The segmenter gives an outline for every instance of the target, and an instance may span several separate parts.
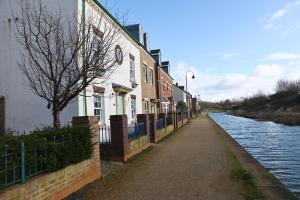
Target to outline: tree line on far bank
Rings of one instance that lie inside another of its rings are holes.
[[[222,101],[216,102],[201,101],[201,105],[202,111],[217,111],[221,110],[222,111],[242,109],[247,109],[258,110],[263,108],[261,107],[267,107],[273,104],[273,109],[280,107],[282,107],[282,110],[287,109],[291,102],[294,107],[298,105],[300,106],[300,101],[297,101],[300,95],[300,80],[282,80],[277,81],[277,82],[274,88],[275,93],[271,94],[267,94],[261,91],[259,91],[252,96],[232,99],[227,99]],[[300,107],[299,110],[300,113]]]
[[[278,104],[285,99],[285,101],[289,101],[300,96],[300,79],[298,80],[282,80],[284,79],[277,81],[276,85],[274,89],[275,93],[269,95],[260,90],[255,94],[249,97],[245,97],[238,99],[226,100],[218,102],[219,106],[224,108],[237,107],[250,107],[254,106],[258,104],[269,103],[273,101],[278,101]],[[300,101],[299,104],[300,106]]]
[[[288,80],[279,80],[276,84],[275,89],[275,93],[268,95],[259,90],[255,95],[237,100],[227,100],[218,103],[218,106],[230,114],[251,118],[256,119],[271,121],[278,123],[281,123],[289,125],[300,125],[300,80],[296,80],[292,81]]]

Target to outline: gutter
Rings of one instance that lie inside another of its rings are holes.
[[[85,37],[85,24],[86,26],[85,21],[85,4],[86,0],[82,0],[82,18],[81,20],[83,28],[82,33],[82,37]],[[84,88],[83,93],[84,97],[83,101],[84,111],[84,115],[87,116],[87,101],[86,88]],[[84,40],[83,47],[83,54],[82,52],[83,61],[84,63],[85,57],[85,42]]]

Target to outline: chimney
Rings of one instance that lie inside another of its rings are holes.
[[[147,51],[150,52],[150,44],[149,37],[148,33],[144,33],[143,38],[144,36],[143,40],[144,38],[144,46]]]
[[[169,61],[165,61],[161,63],[161,65],[164,71],[169,74],[170,66],[170,65]]]
[[[157,50],[151,50],[150,52],[152,56],[159,65],[161,65],[161,50],[159,49],[155,49]]]
[[[133,24],[135,25],[131,25],[125,26],[125,29],[139,42],[144,45],[145,44],[144,41],[144,32],[143,28],[141,24]]]
[[[178,87],[184,91],[185,86],[184,88],[184,86],[180,86]]]

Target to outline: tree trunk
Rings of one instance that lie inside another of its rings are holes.
[[[56,128],[60,128],[61,127],[60,118],[60,111],[57,111],[53,110],[53,126]]]

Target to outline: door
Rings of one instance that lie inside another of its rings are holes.
[[[117,115],[123,115],[124,113],[124,96],[120,95],[117,95]]]

